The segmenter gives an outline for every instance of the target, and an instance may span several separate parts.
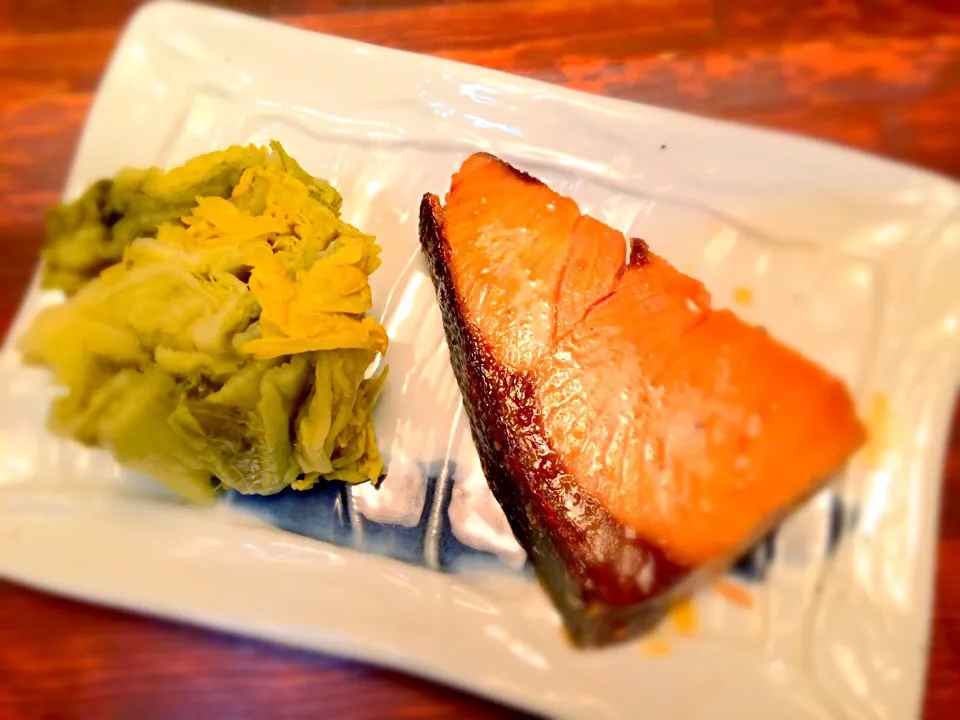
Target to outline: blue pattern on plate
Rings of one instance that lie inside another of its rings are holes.
[[[234,507],[253,514],[281,529],[314,539],[381,555],[409,563],[448,572],[459,572],[482,565],[507,569],[494,554],[465,545],[456,536],[449,520],[449,508],[456,469],[453,463],[445,464],[437,462],[425,470],[429,479],[420,523],[413,527],[374,522],[362,516],[351,506],[350,487],[340,482],[320,483],[309,491],[286,490],[273,496],[245,496],[231,491],[225,500]],[[731,567],[730,574],[747,582],[762,582],[776,556],[777,530],[773,530]],[[832,556],[845,532],[856,524],[855,508],[847,506],[835,492],[831,497],[828,537],[823,557]],[[522,572],[528,573],[532,570],[528,561]]]
[[[346,509],[346,500],[344,484],[339,482],[319,483],[309,491],[300,492],[289,489],[274,495],[266,496],[243,495],[234,491],[229,492],[224,499],[226,503],[241,510],[249,512],[279,528],[296,534],[340,545],[351,545],[351,531],[349,518]]]
[[[776,556],[776,548],[777,530],[775,529],[762,539],[759,543],[732,566],[729,573],[742,580],[753,582],[762,582]],[[833,556],[844,534],[856,524],[855,507],[846,505],[836,492],[831,494],[827,541],[823,551],[823,557],[828,558]]]

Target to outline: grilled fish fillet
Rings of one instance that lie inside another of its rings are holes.
[[[723,569],[800,502],[822,487],[866,438],[848,391],[839,379],[727,310],[713,310],[707,289],[653,253],[645,244],[582,214],[575,202],[495,157],[480,153],[469,157],[454,176],[444,203],[428,193],[421,204],[420,239],[437,291],[454,368],[486,478],[576,645],[594,647],[632,636],[656,622],[672,602],[693,589],[700,578]]]

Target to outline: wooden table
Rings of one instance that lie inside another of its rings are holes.
[[[317,30],[494,67],[594,92],[820,136],[960,177],[960,4],[951,0],[671,0],[463,0],[456,2],[401,0],[239,0],[225,4]],[[320,656],[304,654],[68,602],[0,583],[0,718],[180,718],[185,717],[488,718],[514,716],[511,712],[429,683]],[[44,208],[57,198],[97,82],[122,25],[139,0],[0,0],[0,325],[5,332],[36,260]],[[956,413],[947,463],[934,633],[925,713],[928,718],[953,718],[960,699],[960,412]]]

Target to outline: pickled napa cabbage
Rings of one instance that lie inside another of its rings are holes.
[[[50,411],[52,430],[89,445],[110,448],[121,463],[155,477],[186,498],[208,501],[220,486],[248,494],[273,494],[285,488],[306,489],[322,479],[356,483],[379,480],[383,465],[374,434],[373,409],[387,372],[371,375],[369,369],[387,348],[387,335],[373,317],[369,277],[380,264],[376,240],[339,219],[341,196],[327,183],[309,175],[274,142],[269,148],[235,147],[198,157],[173,170],[126,170],[94,185],[76,201],[52,210],[44,256],[44,284],[67,292],[66,302],[43,309],[19,342],[26,361],[48,367],[63,390]]]

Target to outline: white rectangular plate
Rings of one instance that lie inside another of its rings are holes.
[[[960,368],[960,193],[953,183],[924,172],[830,146],[570,91],[486,70],[312,34],[221,11],[162,2],[140,12],[127,29],[93,106],[65,195],[125,165],[174,165],[202,151],[277,138],[310,172],[331,179],[345,196],[344,218],[381,238],[385,264],[373,277],[376,308],[391,336],[391,377],[377,415],[378,435],[390,463],[383,490],[330,488],[260,501],[228,496],[212,510],[187,507],[150,481],[122,471],[105,454],[50,437],[43,425],[51,390],[46,373],[23,367],[12,344],[39,307],[57,296],[31,290],[0,359],[0,576],[73,596],[375,662],[437,679],[547,715],[575,718],[906,718],[917,713],[923,688],[942,454]],[[469,151],[496,152],[578,200],[582,208],[632,236],[642,237],[682,270],[704,280],[716,299],[828,366],[851,384],[874,439],[830,489],[797,513],[742,566],[739,581],[752,602],[744,607],[707,588],[687,612],[646,639],[602,651],[577,652],[565,643],[556,614],[532,577],[479,471],[448,358],[432,287],[417,252],[417,208],[422,192],[445,193],[452,173]]]

